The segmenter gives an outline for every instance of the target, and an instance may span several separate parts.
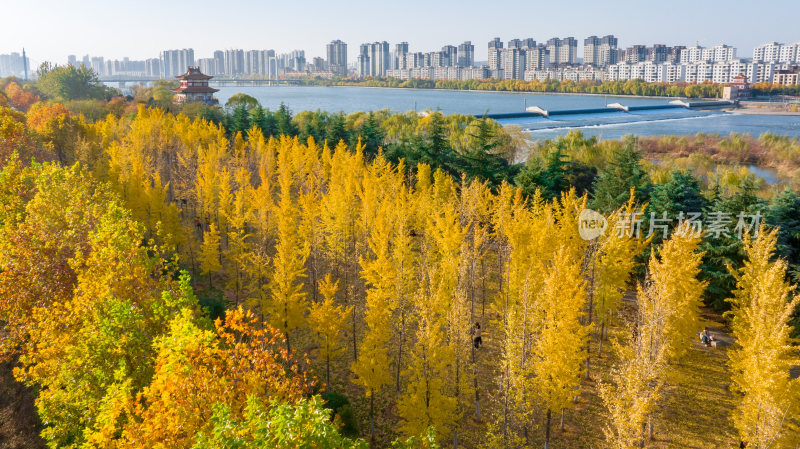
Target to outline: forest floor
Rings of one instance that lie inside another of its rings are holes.
[[[706,347],[698,341],[686,342],[690,346],[687,356],[677,365],[663,392],[660,406],[654,420],[654,438],[645,445],[649,448],[723,448],[738,447],[738,441],[729,416],[735,405],[727,365],[727,349],[732,342],[722,318],[713,312],[704,311],[704,324],[721,343],[717,348]],[[583,380],[579,397],[573,408],[565,411],[563,432],[559,427],[561,413],[553,412],[551,449],[599,448],[604,446],[605,410],[598,391],[601,384],[610,381],[610,370],[616,362],[609,340],[603,343],[603,350],[599,356],[596,338],[591,345],[592,353],[589,376]],[[33,404],[35,392],[14,380],[12,373],[13,363],[0,363],[0,449],[39,448],[45,446],[38,436],[41,427]],[[465,407],[459,425],[459,447],[466,449],[493,447],[486,435],[489,427],[499,428],[502,416],[498,416],[498,391],[486,390],[485,386],[496,384],[498,373],[493,369],[494,363],[481,363],[482,371],[477,372],[481,396],[482,420],[476,421],[474,407]],[[359,424],[361,437],[369,440],[369,403],[360,388],[345,380],[350,365],[344,355],[333,368],[334,388],[348,395]],[[388,447],[390,441],[398,436],[394,388],[385,388],[375,399],[377,447]],[[543,447],[544,416],[532,416],[528,425],[528,447]],[[488,332],[484,334],[484,346],[478,351],[478,357],[498,360],[499,348],[492,334]],[[611,337],[621,330],[612,327]],[[448,441],[442,447],[453,447]]]
[[[697,339],[687,341],[688,353],[674,371],[663,391],[661,401],[653,422],[654,432],[652,441],[647,441],[646,448],[694,448],[701,449],[738,447],[739,442],[729,415],[735,406],[734,396],[730,389],[730,376],[727,369],[727,349],[732,343],[728,330],[721,316],[707,309],[703,314],[703,323],[720,343],[717,348],[707,347]],[[590,374],[582,382],[580,395],[573,408],[564,412],[564,431],[560,430],[561,411],[552,412],[551,437],[550,449],[588,449],[604,447],[605,408],[599,393],[601,384],[610,382],[610,372],[616,361],[610,340],[621,328],[611,328],[609,339],[603,342],[602,351],[598,356],[598,342],[596,337],[591,344]],[[498,447],[487,435],[487,429],[494,427],[496,434],[502,423],[502,408],[496,388],[486,390],[486,386],[497,385],[498,374],[495,368],[499,363],[479,364],[478,381],[481,400],[482,420],[476,420],[474,404],[464,407],[459,425],[458,448],[471,449]],[[390,441],[398,436],[394,388],[386,388],[375,399],[376,421],[376,447],[388,447]],[[369,401],[343,377],[337,382],[350,398],[359,423],[361,437],[369,440]],[[540,413],[531,417],[527,424],[528,443],[510,444],[509,447],[544,447],[544,415]],[[484,346],[479,350],[478,357],[499,360],[499,346],[490,331],[483,334]],[[454,447],[451,441],[441,442],[444,448]],[[519,429],[524,426],[519,422],[511,424]]]
[[[15,380],[13,374],[13,368],[16,364],[12,361],[0,361],[0,449],[36,449],[45,447],[44,441],[39,436],[41,425],[34,406],[35,392]]]
[[[729,415],[734,406],[734,396],[729,390],[730,376],[727,370],[727,348],[732,341],[720,316],[709,312],[704,312],[704,326],[708,326],[715,338],[728,344],[720,344],[718,348],[707,347],[697,340],[686,343],[691,345],[685,358],[675,368],[675,375],[671,377],[664,389],[660,406],[654,421],[654,438],[645,445],[649,448],[694,448],[701,449],[738,447],[738,441]],[[616,361],[609,341],[603,342],[603,351],[597,355],[598,344],[596,339],[591,343],[592,356],[590,362],[589,376],[582,382],[580,395],[573,409],[565,411],[564,431],[559,430],[560,413],[553,413],[550,448],[555,449],[568,449],[599,448],[604,446],[605,409],[599,393],[601,383],[610,383],[610,372]],[[529,447],[544,447],[544,419],[539,419],[536,428],[530,428]],[[479,444],[464,447],[480,447],[480,436],[476,435]],[[612,329],[611,336],[621,329]]]

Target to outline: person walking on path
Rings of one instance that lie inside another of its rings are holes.
[[[482,331],[479,322],[476,322],[475,325],[472,330],[473,342],[475,349],[479,349],[482,344],[482,339],[481,335]]]

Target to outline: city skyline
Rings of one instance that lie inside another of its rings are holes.
[[[750,54],[753,48],[768,41],[792,41],[797,39],[793,19],[800,11],[800,3],[786,0],[771,1],[770,10],[781,10],[785,14],[771,15],[769,21],[753,21],[752,15],[743,13],[752,4],[736,1],[693,2],[682,0],[661,7],[657,21],[635,1],[622,1],[612,5],[575,0],[568,10],[578,13],[566,16],[563,4],[535,4],[513,1],[496,8],[501,12],[514,9],[514,14],[500,14],[495,21],[487,21],[484,3],[470,1],[425,3],[414,0],[388,12],[375,2],[355,1],[343,6],[327,2],[309,1],[268,5],[244,0],[225,3],[225,8],[207,0],[175,1],[165,5],[151,0],[139,2],[136,8],[120,9],[113,4],[91,0],[76,8],[68,2],[41,0],[4,6],[4,12],[19,19],[5,23],[0,32],[0,53],[19,52],[24,46],[33,62],[51,61],[63,63],[70,54],[101,55],[109,59],[145,59],[154,57],[166,48],[193,48],[197,56],[210,57],[216,49],[273,49],[278,53],[301,49],[306,51],[308,60],[326,56],[326,44],[333,39],[341,39],[353,49],[364,42],[385,41],[392,43],[411,42],[412,52],[439,49],[443,43],[486,42],[497,36],[509,39],[518,36],[531,36],[541,42],[555,36],[574,36],[581,44],[586,36],[614,34],[621,48],[636,44],[694,45],[712,46],[723,42],[738,47],[740,54]],[[486,60],[485,46],[477,46],[475,60]],[[136,39],[96,39],[98,35],[124,36],[129,34]],[[348,63],[356,63],[358,51],[348,52]],[[43,26],[54,31],[45,36],[38,32]]]
[[[297,76],[310,75],[329,78],[334,76],[383,77],[402,79],[469,80],[495,79],[597,81],[640,79],[649,82],[712,82],[720,84],[734,82],[742,76],[753,82],[791,82],[800,62],[800,42],[784,44],[774,42],[762,44],[753,51],[753,58],[737,56],[737,48],[724,44],[708,47],[696,46],[635,45],[619,49],[616,36],[608,35],[601,38],[590,36],[584,40],[582,61],[578,59],[577,40],[573,37],[548,39],[546,43],[537,43],[534,38],[511,39],[505,44],[498,37],[488,42],[488,61],[474,61],[475,46],[468,40],[460,44],[443,46],[439,52],[410,52],[408,41],[395,44],[393,51],[387,41],[360,44],[356,63],[346,70],[343,63],[347,57],[347,44],[335,39],[327,45],[327,58],[314,57],[308,62],[302,49],[278,55],[274,50],[216,50],[211,58],[196,58],[192,48],[165,50],[158,57],[145,60],[106,60],[102,57],[69,55],[67,64],[91,67],[100,77],[157,78],[171,79],[184,73],[186,67],[197,67],[206,75],[279,77],[291,74]],[[17,52],[9,55],[0,54],[0,76],[10,75],[23,76],[23,58]]]

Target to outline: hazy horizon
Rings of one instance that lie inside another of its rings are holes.
[[[386,40],[391,44],[407,40],[411,51],[434,51],[446,45],[470,40],[476,46],[475,60],[486,60],[486,43],[495,36],[504,40],[532,37],[541,43],[552,37],[574,36],[582,49],[583,39],[591,35],[615,34],[622,48],[635,44],[700,45],[711,46],[723,43],[737,47],[739,57],[750,57],[754,46],[773,41],[788,43],[800,41],[800,33],[795,22],[800,10],[800,3],[795,0],[777,0],[764,7],[771,15],[759,21],[751,2],[713,0],[701,2],[681,0],[659,6],[628,0],[611,5],[594,1],[581,1],[536,4],[513,0],[498,6],[472,0],[432,2],[411,0],[401,4],[360,0],[338,5],[331,2],[309,1],[266,3],[242,0],[223,2],[178,0],[163,4],[153,0],[143,0],[134,5],[89,0],[80,4],[50,0],[4,4],[4,14],[15,19],[5,21],[0,31],[0,53],[21,52],[23,46],[33,62],[65,63],[69,54],[99,56],[112,59],[127,57],[136,60],[156,57],[163,49],[194,48],[196,58],[211,57],[214,50],[231,48],[254,49],[273,49],[279,53],[300,49],[305,50],[307,60],[325,54],[325,44],[339,38],[348,44],[348,59],[354,62],[360,43]]]

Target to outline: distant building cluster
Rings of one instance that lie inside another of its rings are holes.
[[[308,62],[304,50],[278,54],[273,50],[254,50],[232,49],[214,51],[212,57],[196,58],[192,48],[163,50],[158,57],[144,60],[108,60],[98,57],[69,55],[67,64],[88,66],[105,79],[172,78],[185,73],[187,67],[196,67],[204,74],[224,78],[253,77],[270,79],[312,76],[322,77],[383,78],[434,80],[482,80],[487,79],[520,80],[623,81],[639,79],[649,82],[677,83],[681,82],[730,84],[742,76],[752,83],[796,84],[800,70],[800,42],[789,44],[771,42],[755,47],[752,58],[738,57],[736,47],[724,44],[708,47],[699,46],[633,45],[623,48],[615,35],[589,36],[583,40],[582,58],[579,58],[578,40],[573,37],[560,38],[555,37],[541,43],[532,38],[517,38],[504,42],[498,37],[488,42],[485,61],[478,62],[471,40],[457,45],[444,45],[439,51],[412,52],[408,42],[400,42],[392,47],[386,40],[360,44],[354,63],[348,59],[347,43],[336,39],[326,45],[324,57],[314,57]],[[0,76],[24,76],[23,54],[0,55]]]
[[[633,45],[623,49],[618,47],[618,39],[611,34],[602,37],[590,36],[584,40],[582,61],[578,59],[577,42],[574,37],[554,38],[539,44],[532,38],[510,40],[504,44],[498,37],[488,42],[487,64],[481,66],[454,64],[452,58],[448,58],[450,46],[443,47],[442,51],[430,53],[408,53],[408,43],[397,44],[394,61],[406,61],[405,65],[396,63],[395,69],[386,71],[385,76],[402,79],[463,80],[492,78],[509,80],[612,81],[640,79],[649,82],[678,83],[698,83],[709,82],[721,84],[733,83],[737,77],[744,77],[752,83],[796,84],[800,65],[800,43],[786,45],[773,42],[756,47],[752,59],[737,58],[737,48],[723,44],[710,47],[699,46]],[[384,76],[381,72],[358,70],[358,76]]]
[[[242,77],[262,77],[275,79],[290,72],[304,72],[308,67],[304,50],[295,50],[288,53],[278,54],[273,50],[256,50],[228,49],[214,51],[213,57],[196,59],[196,64],[203,73],[212,76],[222,76],[231,78]],[[186,69],[184,68],[174,73],[182,73]],[[165,74],[165,78],[171,78],[171,74]]]
[[[194,49],[163,50],[158,58],[142,60],[131,60],[127,57],[120,60],[106,60],[102,57],[92,57],[85,55],[80,61],[74,54],[68,57],[67,63],[74,66],[83,65],[93,69],[100,77],[111,78],[159,78],[172,79],[186,72],[188,66],[197,67],[202,73],[213,76],[254,76],[275,78],[289,72],[304,72],[307,67],[304,50],[297,50],[284,54],[276,54],[274,50],[252,50],[232,49],[215,51],[212,58],[195,58]],[[343,55],[346,59],[346,44]]]
[[[7,76],[15,76],[20,78],[24,78],[26,69],[30,73],[30,60],[25,56],[23,50],[22,54],[15,52],[8,54],[0,54],[0,76],[4,77]]]
[[[76,55],[68,55],[67,64],[77,67],[81,65],[93,69],[95,73],[102,77],[108,76],[129,77],[133,78],[144,77],[159,77],[163,75],[162,68],[165,62],[160,58],[152,58],[144,60],[131,60],[126,57],[121,60],[106,60],[102,57],[92,57],[86,54],[79,60]]]
[[[466,41],[457,46],[447,44],[440,51],[426,52],[409,52],[409,43],[405,42],[396,45],[394,53],[390,56],[391,66],[386,72],[386,76],[403,79],[483,79],[489,75],[484,67],[474,67],[475,57],[474,45],[470,41]],[[380,76],[360,70],[359,77],[374,76]],[[388,48],[388,43],[381,43]],[[362,47],[362,55],[364,47],[365,43]],[[363,67],[359,63],[359,69]]]

